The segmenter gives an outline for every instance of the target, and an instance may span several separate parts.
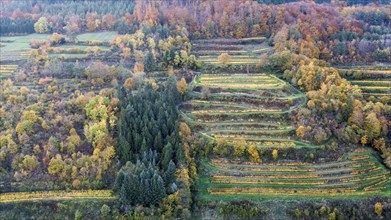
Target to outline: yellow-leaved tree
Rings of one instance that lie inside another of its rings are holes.
[[[255,162],[260,163],[261,161],[261,160],[257,147],[253,145],[252,145],[247,148],[247,151],[250,157],[249,159],[253,162]]]
[[[46,17],[40,17],[38,21],[34,24],[34,28],[35,32],[40,33],[47,33],[49,30],[50,26],[51,26]]]
[[[231,59],[231,56],[227,53],[222,53],[222,54],[218,56],[218,61],[224,65],[228,65],[226,64],[230,63]]]
[[[177,83],[177,87],[178,91],[182,96],[186,93],[187,89],[187,84],[185,79],[184,78],[180,78],[182,79]]]
[[[277,160],[278,158],[278,150],[276,149],[275,148],[272,152],[272,156],[274,160]]]

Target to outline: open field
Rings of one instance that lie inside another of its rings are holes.
[[[201,178],[201,184],[202,188],[200,196],[208,198],[213,195],[226,196],[235,195],[242,198],[253,195],[257,195],[260,197],[268,196],[299,197],[333,197],[354,196],[377,195],[385,195],[390,192],[390,174],[386,168],[375,158],[373,150],[359,149],[353,152],[347,153],[340,159],[334,162],[313,164],[313,163],[290,162],[263,164],[245,162],[231,161],[223,159],[213,159],[209,161],[203,161],[206,171],[209,175]]]
[[[80,41],[84,42],[85,41],[97,41],[106,42],[110,42],[114,37],[119,35],[118,32],[112,31],[109,31],[105,32],[101,32],[87,33],[81,34],[77,36],[77,40]]]
[[[31,40],[35,39],[40,40],[46,40],[51,36],[47,34],[30,34],[30,35],[7,37],[1,37],[0,41],[2,46],[0,56],[0,61],[13,61],[24,60],[28,58],[29,51],[32,49],[30,45]],[[91,46],[75,44],[65,44],[54,48],[60,48],[65,50],[60,53],[49,52],[49,57],[79,58],[81,58],[88,56],[84,54],[69,52],[69,50],[77,48],[80,49],[80,52],[85,52],[89,47],[92,51],[95,47],[99,47],[103,51],[107,51],[111,49],[107,46]],[[113,31],[111,32],[105,32],[87,33],[78,35],[77,39],[82,43],[89,41],[96,41],[106,43],[110,42],[113,38],[119,34]]]
[[[112,196],[112,190],[90,190],[86,191],[78,190],[72,191],[53,191],[31,192],[24,192],[8,193],[4,193],[0,194],[0,203],[18,202],[25,201],[31,201],[52,200],[58,200],[81,199],[113,199],[116,197]]]
[[[338,69],[343,77],[349,80],[353,85],[357,85],[362,91],[365,98],[372,101],[381,101],[390,104],[391,102],[391,67],[383,66],[364,66],[362,67],[356,67],[346,68],[346,67]]]
[[[194,87],[192,92],[193,100],[187,102],[182,104],[183,118],[201,134],[213,140],[220,139],[225,139],[228,143],[238,140],[243,140],[249,145],[255,145],[260,148],[315,147],[294,139],[295,128],[289,122],[288,116],[291,111],[301,106],[306,100],[305,96],[285,82],[274,76],[263,74],[255,74],[251,75],[243,74],[221,74],[217,75],[203,75],[194,81]]]
[[[12,61],[23,60],[28,58],[29,51],[31,50],[30,44],[32,39],[46,40],[51,35],[45,34],[32,34],[28,35],[21,36],[5,37],[0,37],[0,41],[3,46],[4,44],[4,46],[0,48],[1,51],[0,56],[0,61]]]
[[[4,37],[1,37],[0,42],[6,46],[2,47],[1,46],[2,56],[7,54],[4,52],[15,51],[31,50],[30,43],[32,39],[44,40],[48,39],[50,35],[46,34],[32,34],[28,35],[22,36]]]
[[[106,52],[110,50],[110,47],[104,46],[92,46],[73,44],[65,44],[67,45],[62,45],[55,47],[48,48],[47,52],[48,52],[50,58],[84,58],[88,57],[88,54],[93,52],[96,48],[99,48],[101,52]]]
[[[104,51],[110,50],[110,47],[104,46],[94,46],[80,45],[68,44],[64,44],[66,45],[61,45],[57,47],[54,48],[72,49],[73,49],[77,48],[83,51],[86,51],[88,49],[92,50],[96,47],[100,48],[102,50],[106,50]]]
[[[59,53],[51,53],[47,56],[49,56],[49,58],[84,58],[88,56],[87,54],[75,54],[61,53],[57,54]]]

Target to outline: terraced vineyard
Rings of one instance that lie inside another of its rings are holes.
[[[351,153],[347,153],[341,158],[335,162],[312,164],[314,163],[284,163],[262,164],[244,162],[242,163],[221,159],[215,159],[203,162],[209,176],[202,178],[201,182],[202,190],[201,196],[207,198],[211,196],[224,196],[228,197],[233,195],[250,196],[248,195],[269,196],[290,196],[294,197],[299,196],[308,197],[327,196],[325,197],[346,196],[385,195],[390,193],[390,173],[375,157],[373,151],[360,148]]]
[[[182,116],[193,129],[213,141],[223,139],[230,143],[237,141],[247,146],[255,146],[259,149],[308,148],[319,148],[317,146],[295,140],[294,136],[295,128],[290,123],[289,115],[293,110],[298,108],[306,102],[306,97],[287,83],[274,76],[265,74],[206,74],[196,77],[191,86],[192,90],[192,100],[181,105]],[[294,198],[301,197],[339,197],[389,195],[391,191],[390,184],[390,173],[377,159],[374,151],[361,148],[345,154],[336,161],[324,163],[309,163],[286,161],[275,163],[265,163],[245,162],[241,160],[232,160],[222,157],[201,161],[205,172],[200,181],[200,199],[220,199],[282,197]]]
[[[194,41],[193,45],[196,52],[194,53],[198,56],[198,60],[207,64],[217,65],[222,64],[217,57],[223,53],[227,53],[232,57],[228,63],[228,64],[235,65],[255,65],[259,63],[259,54],[270,52],[273,49],[269,47],[264,43],[265,39],[264,37],[260,37],[256,38],[246,38],[238,40],[236,39],[220,39],[202,40]]]
[[[357,85],[362,91],[365,98],[370,99],[374,101],[382,101],[386,103],[391,103],[391,67],[382,67],[378,68],[369,66],[369,67],[342,68],[339,69],[341,75],[349,80],[353,85]]]
[[[8,78],[13,77],[13,76],[15,72],[18,67],[18,65],[0,65],[0,79],[4,78]]]
[[[25,60],[28,59],[30,52],[30,50],[25,50],[21,51],[8,51],[0,56],[0,62],[15,61],[21,60]]]
[[[181,107],[183,111],[183,115],[190,125],[207,137],[215,140],[222,138],[230,142],[240,139],[245,141],[248,144],[255,145],[260,148],[313,147],[305,143],[295,140],[291,137],[295,130],[289,122],[289,113],[305,103],[306,97],[301,93],[285,82],[274,76],[263,74],[232,74],[230,75],[221,74],[217,75],[205,75],[196,78],[192,94],[193,100],[184,103]]]

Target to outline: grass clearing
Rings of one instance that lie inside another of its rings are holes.
[[[51,58],[85,58],[89,55],[87,54],[74,54],[62,53],[60,54],[52,53],[48,55],[50,59]]]
[[[0,57],[0,61],[14,61],[27,59],[29,51],[32,49],[30,44],[33,39],[42,40],[48,40],[50,36],[49,34],[29,34],[31,35],[17,36],[5,37],[1,36],[0,41],[2,46],[0,49],[1,50]],[[78,35],[77,38],[80,42],[93,41],[106,42],[110,42],[115,36],[119,36],[117,32],[111,31],[113,32],[103,32],[87,33]],[[55,55],[49,54],[49,57],[81,58],[86,57],[86,55],[74,54],[69,54],[65,51],[64,53]],[[84,51],[88,48],[92,49],[96,46],[75,45],[66,44],[57,47],[60,48],[69,49],[74,48],[78,48]],[[103,51],[108,51],[110,48],[106,46],[97,46]]]
[[[4,52],[17,51],[29,50],[31,49],[30,44],[32,39],[44,40],[48,39],[50,35],[48,34],[29,34],[31,35],[19,36],[6,37],[0,36],[0,40],[4,46],[5,47],[1,47],[1,54],[5,56],[8,55]]]
[[[93,41],[110,42],[115,36],[119,36],[118,32],[114,31],[108,31],[104,32],[99,32],[87,33],[81,34],[77,36],[77,40],[84,42],[87,41]]]
[[[96,47],[101,49],[102,51],[106,51],[110,50],[110,47],[104,46],[94,46],[80,45],[64,44],[66,45],[62,45],[55,48],[59,48],[68,49],[78,48],[83,51],[87,51],[85,50],[90,49],[92,50]]]
[[[22,192],[4,193],[0,194],[0,203],[6,203],[26,201],[32,201],[53,200],[59,200],[82,199],[112,199],[116,198],[112,194],[112,190],[90,190],[86,191],[80,190],[75,190],[71,191],[52,191],[30,192]]]

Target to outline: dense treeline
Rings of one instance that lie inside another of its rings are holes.
[[[328,4],[316,4],[305,2],[296,2],[279,5],[267,5],[258,3],[254,1],[235,1],[201,2],[183,2],[179,3],[163,1],[136,1],[132,11],[127,11],[125,15],[111,13],[108,10],[106,15],[91,11],[84,16],[70,12],[69,16],[61,17],[54,14],[50,16],[40,12],[41,18],[35,23],[36,31],[42,33],[55,31],[61,33],[67,33],[70,37],[75,33],[105,30],[118,30],[122,33],[126,31],[132,33],[142,29],[144,34],[157,33],[155,40],[180,33],[190,38],[213,38],[217,37],[236,38],[262,36],[278,36],[278,49],[288,46],[293,52],[304,54],[310,58],[327,59],[334,63],[369,63],[375,61],[384,62],[389,54],[387,50],[391,45],[391,40],[387,38],[388,28],[390,24],[389,19],[386,15],[390,14],[391,8],[387,6],[373,10],[370,6],[346,7],[340,10]],[[30,17],[34,15],[29,12],[20,12],[19,17]],[[165,57],[170,56],[172,60],[176,55],[166,53]]]
[[[390,0],[346,0],[345,2],[349,5],[359,5],[357,4],[366,5],[371,3],[386,4],[390,4]]]
[[[286,16],[293,13],[283,13],[278,16],[278,11],[285,9],[285,5],[264,5],[262,0],[260,3],[253,1],[221,1],[210,4],[208,2],[186,1],[175,2],[165,1],[113,1],[86,1],[81,3],[77,2],[67,2],[67,7],[63,7],[65,3],[59,3],[45,4],[45,1],[38,3],[26,0],[27,1],[12,1],[3,3],[5,4],[3,14],[14,19],[25,18],[33,18],[37,21],[39,17],[45,17],[50,25],[51,31],[62,32],[71,30],[75,32],[103,30],[117,30],[124,29],[135,30],[139,27],[163,25],[171,28],[173,25],[185,27],[197,36],[195,29],[200,33],[207,31],[210,32],[217,28],[229,28],[224,26],[229,25],[239,33],[240,38],[242,33],[243,35],[260,34],[271,31],[269,25],[275,27],[274,23],[279,23],[281,18],[285,18],[285,22],[290,20]],[[173,10],[181,11],[185,13],[172,13]],[[241,23],[247,24],[239,29]],[[237,19],[227,19],[227,15],[231,18],[235,17]],[[287,3],[292,1],[281,1],[281,3]],[[317,3],[323,3],[326,1],[317,1]],[[229,36],[227,31],[224,36]],[[270,3],[276,4],[276,0]],[[240,13],[232,13],[236,11]]]
[[[85,18],[88,13],[94,12],[100,15],[104,15],[109,13],[113,14],[117,18],[123,16],[127,13],[132,13],[134,7],[135,1],[118,1],[114,0],[104,1],[64,1],[60,0],[56,1],[50,0],[43,0],[39,1],[31,0],[19,0],[15,1],[11,0],[7,0],[3,2],[2,12],[4,12],[4,15],[8,17],[19,18],[16,16],[24,13],[39,14],[43,14],[51,16],[55,15],[63,19],[68,16],[74,14],[79,16]]]
[[[343,3],[344,2],[348,5],[366,5],[372,3],[385,4],[389,4],[390,1],[388,0],[347,0],[346,1],[342,0],[338,1],[328,0],[315,0],[315,2],[319,4],[322,3],[326,3],[339,2]],[[300,0],[257,0],[257,2],[265,4],[282,4],[292,2],[296,2]]]
[[[31,30],[34,26],[29,22],[24,21],[25,19],[37,21],[42,15],[47,19],[49,30],[55,32],[73,31],[80,32],[80,27],[85,21],[85,25],[90,31],[95,30],[120,30],[124,28],[121,21],[117,21],[117,19],[128,16],[133,13],[134,1],[59,1],[49,1],[51,0],[41,1],[24,0],[22,1],[6,1],[2,3],[1,13],[6,17],[12,18],[12,23],[21,24],[25,26],[27,30]],[[14,33],[27,33],[21,31],[20,27],[16,26],[10,26],[5,29],[1,29],[1,34]],[[95,21],[99,16],[99,20],[96,24]],[[97,24],[100,28],[96,28]]]
[[[366,198],[353,200],[349,199],[338,199],[326,200],[322,199],[290,200],[281,200],[275,199],[272,206],[269,200],[242,200],[211,202],[205,202],[206,209],[202,210],[204,212],[214,212],[227,218],[232,219],[262,219],[270,217],[298,220],[321,219],[380,219],[382,218],[389,219],[391,211],[389,205],[390,199],[387,197],[378,197],[374,198]],[[281,212],[287,215],[282,217],[275,213],[280,213]]]
[[[361,11],[357,11],[359,12],[355,13],[355,17],[360,20],[362,20],[372,25],[389,25],[390,23],[391,18],[388,16],[390,15],[385,12],[381,12],[371,11],[367,12]]]
[[[126,204],[137,205],[141,204],[146,206],[151,205],[158,205],[166,195],[166,191],[165,184],[162,177],[159,174],[156,168],[156,162],[159,158],[156,151],[144,152],[142,160],[138,160],[136,164],[129,162],[121,169],[116,180],[114,190],[118,192],[122,201]],[[176,192],[177,188],[174,182],[175,166],[172,162],[173,167],[168,171],[166,180],[170,188],[170,192]]]
[[[162,167],[167,168],[168,163],[172,158],[176,162],[180,161],[183,157],[181,150],[181,143],[179,138],[178,129],[176,122],[178,118],[178,114],[176,106],[181,100],[177,89],[175,81],[169,79],[167,87],[161,91],[155,90],[149,85],[142,91],[133,96],[131,91],[122,90],[119,96],[121,108],[120,115],[120,119],[118,125],[118,135],[119,144],[117,151],[123,165],[128,161],[134,161],[138,154],[151,150],[155,150],[158,154],[169,155],[162,163]]]
[[[138,90],[136,94],[131,90],[124,87],[119,91],[120,107],[120,112],[118,126],[118,137],[117,154],[123,165],[117,177],[114,185],[114,189],[119,195],[123,204],[128,205],[143,205],[147,206],[160,204],[164,212],[166,205],[171,210],[163,215],[168,217],[173,214],[172,210],[176,210],[177,215],[187,216],[189,213],[188,209],[191,202],[189,169],[188,164],[190,159],[184,149],[183,142],[183,130],[178,123],[178,113],[177,106],[181,100],[175,79],[171,78],[161,88],[153,88],[150,84]]]
[[[383,206],[381,200],[389,202],[389,198],[384,197],[382,198],[370,198],[359,200],[353,201],[339,200],[335,200],[327,201],[326,204],[321,202],[315,201],[308,201],[301,204],[297,205],[297,207],[290,207],[286,212],[294,219],[358,219],[362,218],[367,219],[375,219],[382,218],[389,219],[391,216],[391,211],[389,206]]]
[[[81,6],[72,2],[69,10],[64,10],[60,3],[46,4],[36,4],[30,8],[26,6],[18,8],[19,4],[12,1],[5,4],[5,8],[10,10],[3,12],[14,20],[22,19],[33,19],[37,21],[34,25],[35,31],[41,33],[54,32],[63,33],[72,36],[76,33],[109,30],[117,30],[123,33],[133,33],[141,29],[147,35],[151,33],[158,33],[156,38],[166,38],[168,34],[175,35],[181,33],[190,38],[211,38],[218,37],[237,38],[261,36],[278,36],[278,42],[279,48],[284,48],[287,43],[292,51],[303,54],[311,58],[331,60],[332,63],[369,63],[375,61],[382,62],[389,61],[389,52],[387,48],[391,48],[391,41],[387,36],[390,24],[388,16],[391,12],[390,5],[375,9],[369,6],[345,7],[340,9],[328,4],[315,4],[307,2],[295,2],[278,5],[267,5],[252,1],[230,1],[224,0],[219,2],[187,1],[182,2],[158,1],[121,1],[113,7],[109,7],[113,2],[107,1],[89,2],[83,2]],[[12,27],[7,30],[9,33],[18,32],[16,25],[14,31]],[[175,54],[166,53],[165,57],[169,56],[175,59]],[[121,9],[113,10],[120,5]]]
[[[265,4],[282,4],[291,2],[295,2],[299,0],[257,0],[258,3]]]
[[[26,19],[23,18],[19,19],[11,19],[7,17],[1,17],[0,20],[0,34],[15,33],[23,33],[27,34],[34,33],[34,24],[36,21],[30,18]]]

